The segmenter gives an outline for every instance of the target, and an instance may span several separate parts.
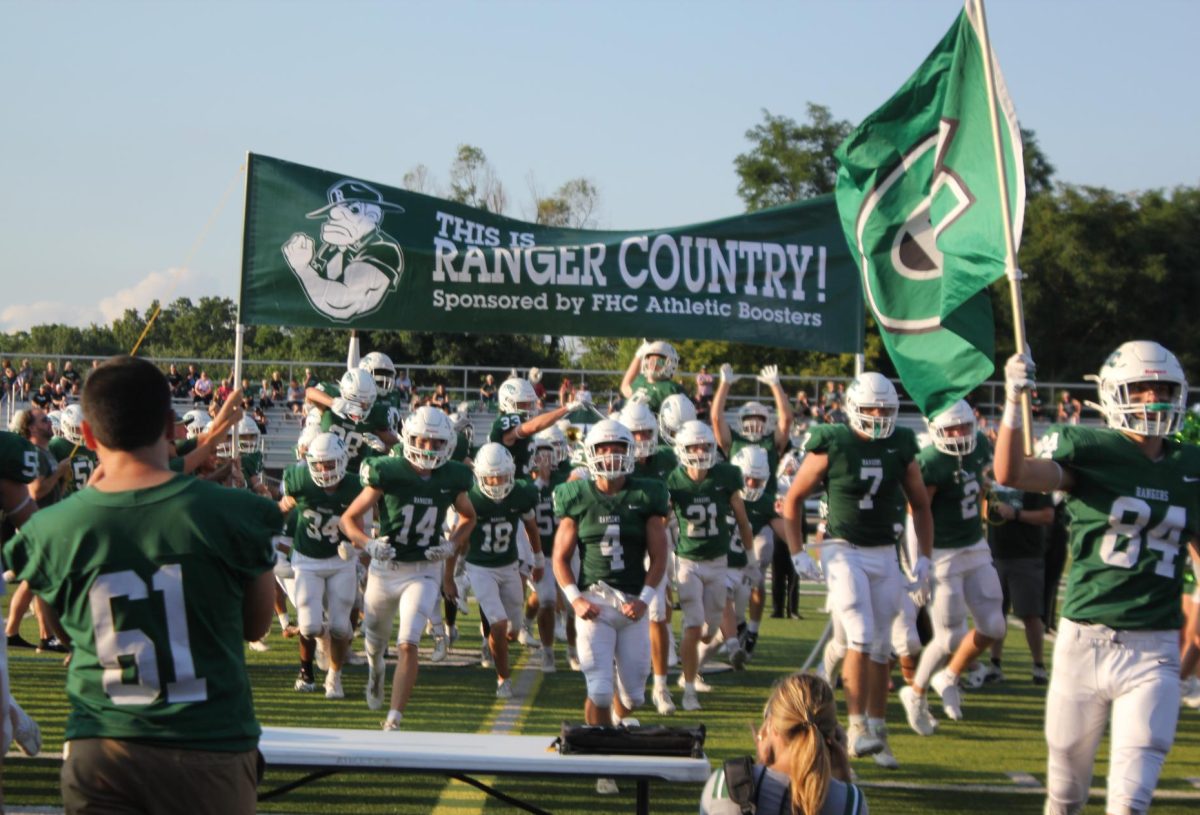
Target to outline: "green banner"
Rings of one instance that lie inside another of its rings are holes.
[[[523,222],[440,199],[259,155],[250,155],[248,173],[239,321],[249,324],[450,332],[715,339],[834,353],[859,352],[863,344],[863,305],[857,270],[846,245],[832,196],[711,222],[669,229],[626,231],[573,230]]]

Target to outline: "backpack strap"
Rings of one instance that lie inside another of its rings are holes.
[[[756,808],[755,802],[757,787],[757,780],[754,774],[754,765],[752,760],[748,755],[737,758],[727,760],[724,765],[724,780],[731,801],[739,806],[742,815],[754,815]]]
[[[854,784],[846,783],[846,797],[843,815],[859,815],[863,799],[861,791]]]

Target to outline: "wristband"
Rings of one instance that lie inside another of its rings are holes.
[[[657,594],[657,588],[649,585],[645,585],[638,596],[638,599],[648,606]]]
[[[1020,402],[1006,401],[1002,417],[1002,425],[1014,429],[1021,429],[1023,426],[1023,413]]]
[[[570,585],[560,587],[568,603],[573,604],[575,600],[581,597],[582,593],[576,584],[568,584]]]
[[[544,568],[545,562],[545,558],[544,553],[540,552],[536,552],[533,556],[533,568]]]

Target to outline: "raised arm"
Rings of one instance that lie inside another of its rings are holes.
[[[620,391],[623,397],[627,399],[633,395],[632,383],[640,372],[641,366],[641,360],[647,344],[644,340],[635,353],[629,364],[620,384]]]
[[[1011,356],[1005,366],[1006,402],[995,445],[993,468],[996,479],[1000,484],[1025,491],[1047,493],[1057,490],[1070,491],[1074,485],[1074,477],[1071,471],[1053,460],[1026,456],[1024,451],[1021,394],[1033,390],[1034,363],[1026,353]]]
[[[776,414],[776,426],[774,432],[774,441],[777,452],[781,454],[787,449],[791,427],[794,421],[793,412],[788,397],[782,386],[777,366],[770,365],[763,368],[757,380],[770,388],[774,399]]]
[[[726,403],[729,391],[736,378],[729,363],[725,363],[720,366],[719,373],[719,382],[714,395],[710,409],[712,427],[719,447],[728,457],[731,446],[731,436],[730,429],[724,415]]]

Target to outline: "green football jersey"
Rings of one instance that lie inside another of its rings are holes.
[[[768,425],[767,430],[763,438],[757,441],[751,441],[735,431],[730,431],[731,440],[729,461],[731,461],[742,448],[748,446],[757,446],[763,448],[767,454],[769,473],[766,486],[766,492],[773,494],[776,490],[776,478],[775,474],[779,465],[780,457],[774,438],[774,426]]]
[[[763,495],[756,502],[744,502],[745,509],[751,529],[756,533],[764,527],[769,525],[771,521],[780,516],[776,510],[775,494],[771,491],[764,491]]]
[[[185,456],[196,449],[198,445],[198,438],[194,438],[179,439],[174,442],[175,449],[177,456]]]
[[[725,518],[730,531],[730,539],[727,557],[727,566],[731,568],[743,568],[748,565],[748,559],[745,547],[741,539],[740,533],[736,525],[736,520],[731,512]]]
[[[251,480],[264,473],[263,454],[260,450],[253,453],[244,453],[239,456],[241,464],[242,473],[249,489]]]
[[[591,480],[570,481],[554,489],[554,515],[560,518],[570,518],[576,523],[578,544],[580,548],[580,570],[576,583],[582,590],[601,581],[626,594],[639,594],[645,583],[645,558],[647,551],[646,524],[651,517],[666,518],[669,511],[669,497],[663,482],[627,476],[622,489],[613,495],[605,495],[599,491]]]
[[[538,498],[535,510],[535,516],[537,523],[543,551],[548,562],[553,550],[553,539],[557,527],[553,506],[553,492],[558,483],[564,483],[555,480],[555,473],[552,471],[550,482],[544,482],[539,479],[535,479],[531,482],[538,492]]]
[[[456,435],[455,447],[450,459],[451,461],[462,462],[472,454],[471,444],[465,432],[459,431]]]
[[[674,451],[668,446],[660,445],[654,453],[646,459],[635,461],[634,476],[648,478],[665,482],[669,474],[679,465]]]
[[[671,395],[684,393],[683,388],[673,380],[661,380],[652,382],[639,373],[630,384],[634,397],[640,393],[644,395],[652,412],[657,415],[664,400]]]
[[[380,489],[384,494],[379,504],[379,517],[381,532],[395,549],[397,561],[424,561],[424,550],[441,539],[441,531],[447,509],[452,506],[459,495],[468,491],[473,483],[472,471],[458,462],[448,462],[425,476],[420,476],[407,460],[398,456],[367,458],[360,470],[361,485]]]
[[[7,431],[0,431],[0,478],[18,483],[27,484],[37,479],[39,471],[39,457],[36,447],[18,434]]]
[[[531,438],[516,438],[511,446],[503,444],[503,436],[509,431],[519,427],[525,420],[518,414],[501,414],[494,420],[487,440],[506,446],[513,458],[518,475],[525,473],[531,456],[530,448]]]
[[[828,537],[845,540],[860,546],[893,546],[896,540],[895,526],[904,524],[905,497],[901,486],[909,464],[917,455],[919,449],[912,429],[897,427],[887,439],[864,439],[847,425],[824,424],[812,427],[804,443],[805,452],[825,453],[828,457],[827,485],[828,515],[826,523]]]
[[[367,432],[376,433],[387,430],[397,434],[401,421],[401,404],[398,396],[394,392],[378,396],[367,416],[361,424],[368,428]],[[336,399],[340,397],[340,388],[337,383],[325,382],[317,385],[317,389]],[[327,409],[326,413],[332,412]]]
[[[298,463],[286,469],[283,474],[282,483],[283,494],[295,499],[294,519],[289,524],[293,529],[293,543],[295,550],[308,557],[325,559],[337,556],[339,545],[349,540],[339,528],[341,515],[359,493],[361,488],[353,476],[344,477],[331,493],[314,483],[306,463]]]
[[[514,563],[518,558],[517,543],[518,529],[524,518],[535,516],[538,502],[538,489],[532,482],[517,479],[512,490],[503,500],[498,502],[484,495],[476,484],[468,492],[468,497],[476,511],[477,523],[472,531],[466,561],[474,565],[495,568]]]
[[[63,437],[55,437],[48,443],[48,448],[58,461],[66,460],[75,451],[74,456],[71,460],[71,468],[69,477],[63,482],[65,496],[85,488],[97,464],[96,453],[81,444],[76,451],[76,445]]]
[[[666,482],[679,529],[679,538],[676,544],[676,556],[691,560],[710,560],[725,557],[729,552],[730,527],[726,518],[731,515],[729,498],[743,489],[742,472],[733,465],[722,462],[714,465],[700,482],[692,480],[684,467],[679,466],[668,475]]]
[[[939,549],[959,549],[975,544],[984,538],[983,520],[980,511],[983,472],[991,458],[990,446],[984,434],[979,434],[973,453],[963,457],[943,453],[931,444],[918,453],[917,459],[925,485],[936,488],[931,504],[934,527],[933,547]]]
[[[1170,440],[1164,441],[1164,456],[1151,462],[1131,440],[1116,430],[1055,424],[1045,438],[1046,455],[1071,470],[1076,481],[1065,502],[1069,523],[1071,561],[1062,616],[1077,622],[1090,622],[1127,630],[1178,630],[1183,622],[1179,601],[1184,569],[1189,567],[1186,542],[1200,533],[1200,448]]]
[[[110,738],[156,743],[187,749],[239,752],[255,748],[260,733],[244,663],[243,604],[245,585],[274,565],[271,539],[283,521],[277,505],[268,499],[187,476],[177,476],[157,487],[113,493],[88,488],[56,506],[35,514],[3,549],[8,565],[55,609],[74,646],[66,681],[71,707],[65,739]]]
[[[331,410],[326,410],[322,415],[320,426],[322,432],[329,432],[339,437],[346,447],[349,457],[347,468],[347,472],[357,472],[364,459],[378,454],[367,444],[364,434],[373,434],[377,431],[367,422],[356,422],[338,415]]]

